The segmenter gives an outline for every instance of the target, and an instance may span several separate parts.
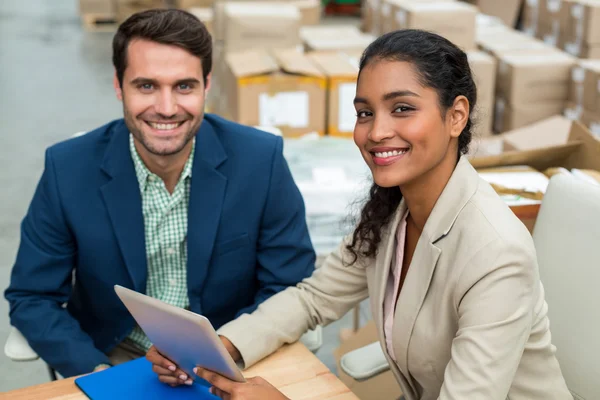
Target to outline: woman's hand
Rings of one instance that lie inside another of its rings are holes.
[[[193,382],[191,378],[187,376],[187,374],[180,369],[171,361],[158,352],[155,346],[152,346],[146,354],[146,359],[153,364],[152,370],[158,375],[161,382],[171,385],[173,387],[184,384],[191,385]]]
[[[224,400],[290,400],[265,380],[260,377],[249,378],[245,383],[241,383],[233,381],[216,373],[198,367],[193,370],[199,377],[209,382],[212,386],[210,392]]]

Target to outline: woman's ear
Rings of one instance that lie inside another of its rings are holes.
[[[457,96],[450,110],[451,136],[457,138],[458,138],[464,129],[467,124],[469,119],[470,109],[470,105],[468,100],[465,96],[461,96]]]

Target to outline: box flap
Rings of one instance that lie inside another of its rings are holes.
[[[313,64],[309,58],[304,54],[294,50],[283,50],[281,51],[274,51],[273,54],[282,70],[288,73],[307,76],[324,77],[324,75],[315,64]]]
[[[577,121],[573,121],[571,127],[567,144],[534,149],[517,151],[510,151],[497,155],[478,157],[473,157],[469,160],[473,166],[478,169],[502,166],[519,165],[527,165],[541,171],[554,167],[563,167],[567,169],[574,168],[600,170],[600,140],[594,137],[591,133],[584,125]]]
[[[503,133],[501,137],[514,148],[518,150],[528,150],[566,144],[568,140],[570,131],[572,126],[572,121],[562,116],[555,116],[527,126]]]
[[[351,77],[356,78],[359,70],[350,57],[341,52],[337,52],[335,53],[311,53],[307,55],[328,77]]]
[[[261,75],[275,72],[279,70],[279,66],[276,62],[267,52],[258,50],[247,50],[249,51],[233,52],[226,55],[226,63],[236,77],[244,77]]]
[[[574,168],[585,169],[592,169],[600,172],[600,140],[593,135],[583,124],[578,121],[574,121],[569,136],[568,143],[581,143],[582,145],[580,150],[569,158],[563,166],[568,169]]]
[[[518,151],[510,151],[497,155],[472,158],[470,162],[476,169],[515,165],[527,165],[539,170],[544,170],[551,167],[558,166],[562,166],[571,155],[580,148],[581,143],[570,143],[560,146],[556,146],[532,150]]]

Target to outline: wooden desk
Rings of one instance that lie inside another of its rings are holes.
[[[300,342],[284,347],[244,372],[245,377],[260,376],[264,378],[293,400],[300,399],[357,400],[359,399],[316,357]],[[80,391],[74,382],[74,378],[69,378],[0,394],[0,399],[13,400],[87,400],[87,396]]]

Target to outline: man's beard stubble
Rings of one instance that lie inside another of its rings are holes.
[[[128,110],[125,105],[125,101],[123,99],[123,110],[125,123],[131,133],[142,145],[149,153],[159,156],[168,156],[176,154],[182,151],[186,146],[195,136],[201,125],[203,118],[203,113],[197,123],[191,126],[180,145],[173,149],[163,150],[155,148],[149,140],[145,136],[142,129],[139,129],[135,122],[138,121],[142,124],[146,124],[146,122],[133,116]],[[177,116],[168,118],[161,116],[160,119],[164,121],[168,120],[177,121],[192,121],[193,117],[189,114],[187,114],[182,120],[181,116]]]

